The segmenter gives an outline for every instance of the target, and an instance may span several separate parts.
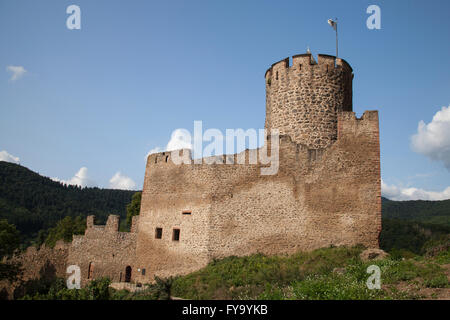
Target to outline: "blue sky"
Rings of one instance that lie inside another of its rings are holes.
[[[1,0],[0,5],[0,133],[0,156],[5,160],[19,158],[21,164],[43,175],[69,182],[81,168],[87,168],[79,174],[101,187],[142,187],[146,154],[153,148],[166,146],[174,129],[185,128],[192,131],[194,120],[202,120],[204,129],[211,128],[263,128],[265,113],[265,92],[264,73],[271,64],[286,57],[305,52],[308,45],[313,53],[335,54],[335,34],[326,21],[337,16],[339,20],[339,54],[351,64],[354,70],[354,110],[359,117],[365,110],[379,109],[383,193],[393,198],[450,198],[450,171],[450,109],[436,113],[450,104],[450,28],[448,24],[449,1],[362,1],[136,1],[79,1],[51,0],[41,1]],[[377,4],[381,10],[381,30],[369,30],[366,26],[367,6]],[[81,9],[81,30],[68,30],[66,7],[76,3]],[[414,148],[410,144],[421,120],[425,125]],[[115,176],[119,184],[109,181]]]

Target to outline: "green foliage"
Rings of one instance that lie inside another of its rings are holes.
[[[407,220],[433,224],[436,225],[442,225],[450,227],[450,200],[434,201],[414,200],[416,201],[393,201],[382,197],[382,218]]]
[[[46,294],[57,279],[56,274],[56,267],[48,261],[40,268],[39,272],[39,276],[35,278],[25,281],[21,280],[16,287],[13,294],[14,299],[19,299],[25,296],[30,296],[41,295]]]
[[[424,280],[424,283],[426,287],[435,288],[446,288],[450,287],[449,284],[447,276],[444,274],[438,274],[440,275],[433,276],[428,278]]]
[[[2,219],[0,222],[0,261],[5,257],[9,257],[13,254],[15,250],[19,248],[20,242],[20,235],[15,226],[8,223],[6,219]]]
[[[109,290],[109,286],[111,282],[109,278],[103,278],[96,280],[92,280],[84,290],[88,291],[89,300],[108,300],[110,296]]]
[[[237,298],[243,295],[253,294],[261,291],[267,283],[274,285],[285,286],[295,281],[300,281],[311,275],[319,273],[328,274],[335,268],[343,267],[357,258],[362,249],[361,247],[347,248],[340,247],[336,248],[325,248],[306,253],[302,252],[289,256],[267,256],[260,254],[243,257],[228,257],[218,261],[214,261],[204,268],[191,274],[174,280],[172,290],[174,295],[190,299],[224,299]]]
[[[111,282],[109,278],[103,278],[91,281],[85,288],[79,289],[67,289],[65,279],[57,278],[50,286],[32,293],[28,293],[20,299],[27,300],[109,300],[111,297],[111,293],[112,289],[108,288]]]
[[[399,260],[388,258],[381,260],[365,262],[360,260],[359,254],[363,248],[347,248],[339,247],[337,248],[319,249],[312,252],[304,253],[300,252],[289,257],[285,256],[267,257],[259,254],[246,257],[232,257],[213,262],[201,270],[188,275],[176,278],[172,289],[174,296],[190,299],[322,299],[405,299],[418,298],[414,294],[399,290],[394,286],[402,282],[412,283],[419,279],[425,287],[437,287],[444,288],[449,285],[444,271],[437,263],[416,261],[415,259]],[[380,266],[382,286],[388,285],[379,290],[369,290],[366,285],[368,277],[367,268],[374,264]]]
[[[449,247],[446,251],[442,251],[438,253],[435,257],[435,261],[440,264],[450,264],[450,249]]]
[[[142,192],[137,192],[133,194],[132,198],[131,203],[126,206],[127,215],[126,218],[127,226],[131,228],[132,221],[132,217],[138,215],[139,215],[140,211],[141,202]]]
[[[172,277],[166,278],[162,278],[155,276],[155,278],[156,298],[160,300],[169,300],[171,296],[171,291],[174,280],[174,278]]]
[[[15,250],[19,248],[20,242],[20,234],[16,229],[14,225],[9,224],[4,218],[0,222],[0,280],[7,280],[11,282],[17,280],[17,278],[21,272],[21,265],[7,260],[5,261],[2,259],[11,257]]]
[[[43,230],[37,240],[38,244],[46,238],[45,234],[48,229],[53,227],[66,216],[72,217],[94,215],[98,218],[99,223],[105,223],[108,215],[114,213],[118,214],[124,219],[126,214],[125,207],[130,202],[134,191],[113,190],[94,188],[83,188],[71,185],[64,185],[31,171],[24,167],[16,164],[0,161],[0,219],[7,219],[10,224],[14,224],[21,233],[24,247],[32,243],[38,236],[39,231]]]
[[[450,233],[450,228],[445,225],[437,225],[412,221],[383,218],[382,221],[382,231],[380,237],[380,247],[384,250],[393,254],[393,249],[396,255],[400,252],[394,250],[406,250],[416,254],[424,254],[428,246],[432,246],[433,242],[444,237]],[[447,243],[449,243],[448,238],[447,239]]]
[[[388,299],[393,298],[383,290],[371,290],[367,288],[365,281],[358,280],[350,274],[340,275],[333,274],[331,275],[325,275],[309,276],[303,281],[299,281],[292,284],[293,298],[304,300],[356,300],[379,299]]]
[[[53,248],[58,240],[63,240],[66,242],[72,242],[73,235],[77,235],[84,234],[86,227],[86,223],[85,219],[81,216],[75,218],[69,217],[71,216],[66,216],[65,218],[58,222],[54,228],[49,228],[48,234],[45,240],[45,244]]]
[[[131,292],[127,290],[112,290],[111,298],[109,299],[114,300],[156,300],[160,299],[160,292],[158,292],[158,287],[154,284],[147,284],[145,288],[143,290],[135,292]]]

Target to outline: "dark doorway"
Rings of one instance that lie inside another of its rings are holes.
[[[127,266],[125,272],[125,282],[130,282],[131,280],[131,276],[132,270],[131,266]]]
[[[95,263],[91,262],[89,263],[88,274],[88,279],[92,279],[93,278],[94,264]]]

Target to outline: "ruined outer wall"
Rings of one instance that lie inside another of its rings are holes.
[[[29,281],[31,281],[43,278],[48,279],[53,279],[57,277],[64,278],[66,277],[66,265],[70,243],[65,243],[61,240],[56,243],[54,248],[43,245],[39,248],[32,246],[28,247],[27,250],[19,254],[13,256],[10,261],[14,263],[20,263],[22,270],[22,274],[20,278],[25,285]],[[17,290],[16,295],[19,295],[23,294],[22,289],[19,282],[11,284],[6,281],[0,281],[1,298],[7,298],[12,299],[14,296],[14,291]]]
[[[148,159],[142,201],[137,249],[138,267],[147,267],[149,271],[146,277],[139,277],[140,281],[151,281],[154,274],[164,276],[190,272],[203,266],[212,259],[233,255],[246,255],[258,252],[269,254],[292,253],[299,250],[308,250],[331,245],[352,245],[361,244],[371,247],[378,247],[378,237],[381,227],[378,116],[377,112],[369,111],[357,120],[353,112],[340,112],[339,116],[337,141],[329,148],[316,150],[294,142],[287,136],[280,137],[280,157],[278,174],[270,176],[260,176],[261,165],[241,165],[235,164],[203,165],[199,164],[175,165],[169,160],[165,163],[166,154],[151,155]],[[180,228],[180,241],[172,241],[172,228]],[[155,227],[163,227],[163,239],[155,239]],[[191,215],[182,215],[185,210],[191,211]]]
[[[303,54],[292,57],[292,66],[289,66],[289,57],[272,65],[265,74],[266,84],[266,120],[265,125],[266,129],[276,128],[280,130],[280,134],[290,135],[294,142],[303,144],[314,149],[330,146],[337,138],[337,113],[341,111],[352,111],[352,83],[353,75],[351,66],[342,59],[337,59],[333,56],[323,55],[318,55],[318,63],[313,62],[312,54]]]
[[[132,232],[119,232],[119,216],[113,215],[109,215],[106,225],[94,225],[94,216],[87,217],[87,227],[84,235],[78,236],[74,234],[68,257],[68,265],[78,265],[81,270],[81,285],[84,286],[88,280],[89,263],[93,264],[93,271],[92,278],[109,277],[113,282],[124,281],[125,273],[125,269],[128,265],[132,267],[132,280],[135,273],[134,265],[135,261],[136,237],[136,226],[138,217],[133,217],[133,221]]]

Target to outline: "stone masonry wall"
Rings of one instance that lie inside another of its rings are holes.
[[[290,135],[294,142],[303,144],[314,149],[330,146],[337,138],[337,113],[341,111],[352,111],[352,82],[353,76],[352,69],[345,60],[326,55],[318,55],[318,63],[314,62],[311,54],[303,54],[292,57],[292,66],[289,66],[289,57],[272,65],[265,74],[266,84],[266,129],[276,128],[280,130],[280,134]]]
[[[12,284],[4,280],[0,282],[0,298],[7,298],[11,299],[15,296],[19,296],[23,295],[27,283],[44,278],[49,280],[57,278],[66,278],[66,272],[67,260],[70,243],[64,243],[62,240],[57,242],[54,248],[51,248],[43,245],[39,248],[32,246],[28,247],[27,250],[19,254],[13,256],[10,261],[14,263],[20,263],[22,271],[22,274],[19,281]]]
[[[130,232],[119,232],[119,216],[115,215],[109,215],[106,225],[94,225],[94,216],[89,216],[87,220],[87,228],[84,235],[80,236],[74,236],[69,252],[68,259],[68,265],[78,265],[81,270],[81,285],[84,286],[86,282],[92,279],[104,277],[108,277],[114,282],[125,281],[126,270],[127,266],[131,267],[131,281],[133,281],[136,271],[134,267],[135,262],[136,240],[137,236],[136,231],[138,216],[133,217],[133,225]],[[91,275],[88,274],[91,269]]]
[[[352,245],[361,244],[371,247],[378,247],[378,238],[381,226],[378,126],[377,111],[367,111],[360,120],[351,112],[338,112],[337,141],[327,149],[311,149],[304,145],[293,142],[289,136],[280,136],[279,172],[272,176],[261,176],[260,171],[262,165],[216,164],[211,165],[195,163],[176,165],[170,160],[170,153],[153,154],[148,157],[141,208],[137,248],[137,267],[148,269],[146,276],[138,275],[136,279],[143,282],[151,281],[154,275],[165,276],[190,272],[200,268],[213,259],[233,255],[246,255],[257,252],[269,254],[292,253],[298,250],[308,250],[331,245]],[[173,229],[180,229],[180,238],[177,242],[173,238]],[[156,239],[156,228],[162,228],[162,239]]]

